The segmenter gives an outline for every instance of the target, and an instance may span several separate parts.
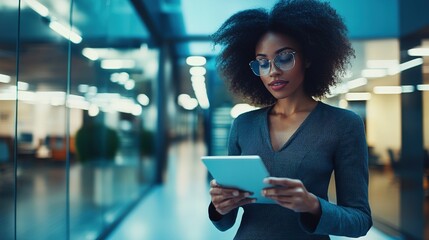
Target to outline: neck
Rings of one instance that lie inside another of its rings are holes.
[[[313,98],[309,97],[304,97],[306,98],[294,99],[289,99],[287,98],[278,100],[274,105],[272,109],[272,113],[276,115],[280,115],[289,116],[299,112],[309,112],[316,106],[317,102]]]

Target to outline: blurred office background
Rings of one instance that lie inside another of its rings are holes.
[[[228,93],[215,68],[215,58],[219,49],[213,46],[209,36],[231,15],[240,10],[257,7],[271,8],[275,0],[157,0],[1,0],[0,8],[0,239],[107,239],[213,239],[230,239],[234,232],[218,233],[210,224],[205,213],[208,202],[207,174],[199,159],[202,155],[226,155],[226,141],[232,118],[255,107],[244,104]],[[370,157],[370,201],[375,226],[366,239],[429,239],[429,33],[428,0],[384,0],[330,0],[332,4],[345,19],[356,55],[352,65],[340,84],[324,102],[353,110],[365,121]],[[334,185],[331,185],[331,200],[335,202]]]

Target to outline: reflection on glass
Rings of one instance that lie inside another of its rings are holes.
[[[17,84],[16,73],[16,59],[17,55],[16,50],[17,41],[18,11],[17,13],[18,1],[7,2],[1,1],[0,4],[0,30],[2,33],[0,36],[0,214],[1,238],[8,239],[13,239],[14,235],[15,221],[16,217],[14,211],[16,205],[14,197],[15,185],[14,152],[14,148],[16,120],[16,88]]]
[[[17,1],[1,1],[0,6],[0,20],[5,24],[0,25],[0,31],[7,34],[0,35],[0,220],[2,231],[1,238],[13,239],[15,234],[17,239],[64,239],[67,235],[72,239],[95,239],[123,214],[125,209],[136,200],[154,179],[154,145],[152,134],[155,130],[156,115],[153,89],[158,69],[158,51],[148,47],[144,41],[148,39],[147,31],[127,0],[112,1],[106,0],[89,1],[75,0],[70,12],[70,1],[64,0],[47,1],[24,0],[19,10]],[[109,61],[121,58],[121,63],[103,69],[103,61]],[[20,10],[21,31],[18,35],[18,14]],[[14,198],[15,171],[17,175],[17,190]]]

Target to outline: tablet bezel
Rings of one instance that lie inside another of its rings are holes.
[[[203,156],[201,159],[204,164],[212,176],[216,180],[219,185],[230,188],[236,188],[244,191],[248,191],[254,193],[249,197],[256,198],[256,203],[274,203],[274,201],[263,196],[261,194],[262,189],[273,186],[262,182],[263,179],[270,176],[261,158],[257,155],[242,155],[240,156]]]

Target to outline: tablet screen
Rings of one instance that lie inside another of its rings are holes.
[[[246,191],[252,192],[251,198],[256,198],[256,203],[274,203],[273,200],[263,197],[261,194],[262,189],[272,186],[271,185],[263,183],[263,179],[270,176],[261,158],[256,155],[250,155],[248,156],[203,156],[202,160],[208,170],[216,181],[221,185],[225,187],[237,188]]]

